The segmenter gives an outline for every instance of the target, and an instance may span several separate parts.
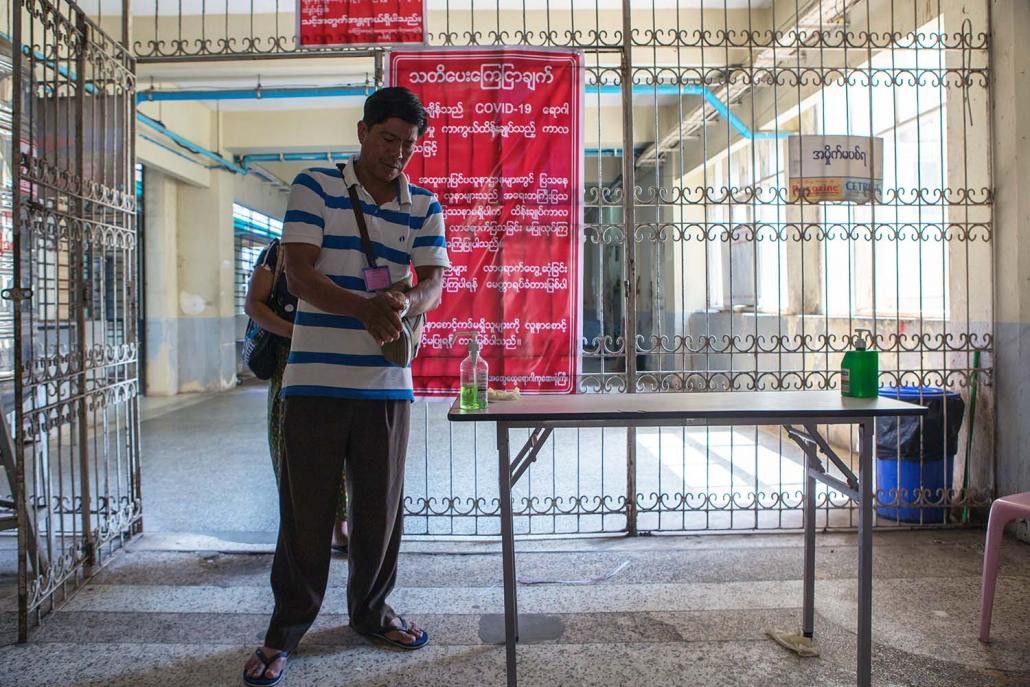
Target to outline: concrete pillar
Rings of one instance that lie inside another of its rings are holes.
[[[945,109],[947,187],[951,201],[946,209],[949,239],[947,243],[948,291],[948,318],[945,324],[950,346],[964,347],[967,335],[971,346],[983,346],[993,329],[994,249],[998,247],[997,235],[990,236],[991,205],[967,205],[959,199],[959,189],[970,189],[974,201],[983,201],[991,176],[991,126],[990,93],[986,83],[974,76],[967,88],[955,80],[947,82]],[[994,487],[995,436],[994,431],[995,401],[984,374],[977,378],[977,403],[972,425],[967,404],[955,462],[954,487],[960,489],[966,469],[966,457],[969,452],[969,487],[974,490],[973,498],[985,498]],[[989,31],[988,4],[980,0],[963,0],[948,3],[943,8],[943,30],[951,39],[968,30],[973,45],[981,44],[981,34]],[[960,70],[966,62],[977,68],[984,66],[984,51],[978,50],[974,59],[953,50],[944,57],[947,69]],[[954,352],[945,356],[947,370],[969,370],[973,368],[974,353]],[[988,356],[981,356],[981,368],[994,368],[996,374],[1002,369]],[[969,404],[972,390],[952,385]],[[967,447],[971,436],[973,441],[971,451]]]
[[[213,170],[209,188],[180,187],[178,202],[178,278],[176,294],[179,309],[178,338],[180,354],[178,374],[180,392],[210,391],[228,389],[236,385],[236,364],[234,298],[234,244],[232,212],[234,185],[231,173]]]
[[[178,310],[177,227],[178,219],[177,184],[173,179],[155,170],[148,169],[144,179],[144,206],[146,225],[144,245],[146,317],[146,395],[173,395],[178,393]]]
[[[1030,194],[1026,191],[1030,178],[1030,74],[1030,4],[1024,0],[992,0],[992,51],[994,147],[994,184],[996,192],[994,227],[996,283],[995,376],[997,407],[996,428],[996,487],[999,495],[1030,491],[1030,464],[1025,453],[1030,441],[1030,380]],[[1030,540],[1025,524],[1021,530],[1021,537]]]

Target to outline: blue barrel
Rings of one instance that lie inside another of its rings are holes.
[[[926,417],[883,417],[876,420],[876,467],[877,511],[880,516],[907,522],[943,522],[945,517],[946,507],[918,507],[913,504],[919,500],[920,489],[925,490],[925,501],[947,501],[947,495],[952,487],[954,458],[957,452],[958,438],[964,415],[964,402],[958,393],[935,387],[892,387],[880,389],[880,396],[922,405],[929,409]]]

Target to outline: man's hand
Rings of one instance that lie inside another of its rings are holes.
[[[403,290],[391,287],[391,289],[384,292],[384,295],[389,295],[391,299],[396,305],[394,306],[397,311],[399,316],[403,318],[407,313],[410,307],[410,300]]]
[[[384,291],[365,301],[358,316],[371,336],[376,340],[379,345],[396,340],[401,336],[402,328],[400,311],[405,308],[406,302],[404,295],[394,291]]]
[[[406,295],[402,291],[391,289],[381,293],[382,296],[387,299],[393,309],[399,313],[402,311],[407,309],[409,303]]]

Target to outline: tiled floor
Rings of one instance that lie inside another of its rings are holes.
[[[277,496],[267,445],[265,421],[266,387],[251,383],[227,392],[183,400],[143,399],[142,464],[145,528],[150,533],[203,535],[220,541],[218,548],[252,545],[273,546],[278,523]],[[774,432],[723,428],[641,428],[637,434],[636,491],[644,496],[638,523],[641,530],[770,529],[800,527],[801,460],[799,448]],[[405,489],[410,514],[427,501],[442,516],[407,516],[404,529],[408,535],[498,535],[496,445],[489,423],[447,423],[447,401],[419,400],[413,407]],[[571,511],[571,499],[583,499],[583,511],[595,510],[603,498],[614,511],[626,493],[626,436],[624,428],[558,429],[514,491],[517,509],[526,497],[535,497],[534,511],[558,497],[561,510]],[[625,530],[625,516],[580,514],[515,518],[516,532],[551,534],[619,532]],[[850,511],[819,509],[816,525],[855,526],[857,517]],[[701,508],[706,494],[713,508],[684,512],[645,512],[659,495],[672,510],[683,492],[689,508]],[[445,506],[452,498],[461,512],[477,501],[489,515],[450,517]],[[759,508],[753,507],[752,494],[761,494]],[[727,506],[731,498],[738,505],[731,511]],[[513,436],[520,441],[522,429]]]
[[[819,536],[816,633],[822,656],[802,660],[765,638],[765,629],[797,629],[800,618],[801,541],[796,535],[745,535],[520,542],[518,558],[524,641],[518,650],[520,685],[700,685],[704,686],[854,685],[855,549],[853,535],[829,534]],[[2,685],[237,685],[245,656],[259,640],[271,608],[268,555],[152,550],[161,540],[144,536],[41,626],[28,644],[1,647]],[[976,640],[981,534],[968,532],[893,532],[876,535],[874,602],[874,684],[965,687],[1030,685],[1030,547],[1011,541],[1005,546],[992,645],[984,646]],[[334,558],[325,610],[293,659],[285,685],[349,685],[448,686],[504,684],[503,648],[495,645],[502,600],[499,557],[495,543],[406,544],[393,605],[431,631],[432,644],[418,652],[397,652],[373,646],[346,627],[346,561]],[[604,582],[579,585],[558,582],[599,578],[625,564],[619,573]]]
[[[28,644],[0,647],[0,686],[83,685],[130,687],[157,685],[239,685],[242,663],[261,638],[272,604],[268,578],[278,517],[264,431],[264,388],[247,385],[229,393],[149,405],[144,412],[143,481],[146,533],[41,625]],[[818,537],[816,631],[821,657],[802,659],[775,645],[765,630],[800,628],[802,541],[797,534],[737,534],[520,540],[517,544],[523,641],[518,649],[520,686],[647,685],[758,687],[855,684],[855,536],[822,532]],[[1010,540],[1005,546],[995,614],[994,642],[986,647],[976,640],[983,533],[976,530],[880,531],[874,538],[874,686],[1030,687],[1030,546]],[[293,661],[285,685],[443,687],[504,685],[504,651],[497,644],[502,599],[500,549],[495,541],[423,541],[406,539],[393,605],[431,631],[431,645],[415,653],[376,648],[346,628],[346,561],[334,558],[324,610]],[[484,488],[478,495],[489,496],[490,437],[459,437],[425,419],[419,444],[448,447],[444,466],[415,463],[414,489]],[[655,437],[654,447],[642,439],[641,461],[653,460],[654,474],[676,477],[674,463],[689,467],[696,456],[682,452],[696,436]],[[12,636],[14,591],[12,539],[0,539],[0,642]],[[708,440],[725,476],[749,480],[748,462],[722,450],[729,435]],[[531,489],[559,486],[576,463],[555,451]],[[594,461],[588,474],[607,469],[592,445],[585,442],[577,450]],[[624,486],[607,480],[601,492],[617,495]],[[743,453],[767,452],[763,439]],[[608,451],[621,441],[608,437]],[[496,517],[479,523],[496,527]]]

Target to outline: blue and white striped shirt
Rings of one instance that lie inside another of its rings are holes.
[[[393,283],[404,279],[412,265],[449,267],[442,209],[434,193],[410,184],[403,173],[398,179],[398,198],[380,207],[358,181],[351,162],[341,171],[335,168],[311,168],[299,174],[292,184],[282,239],[283,244],[300,243],[321,246],[321,252],[314,266],[339,286],[364,297],[373,296],[365,290],[362,269],[368,266],[347,187],[356,184],[371,241],[380,266],[388,266]],[[301,299],[298,304],[291,347],[283,382],[283,396],[328,396],[342,398],[404,400],[413,399],[412,370],[387,363],[379,346],[356,318],[326,313]]]

